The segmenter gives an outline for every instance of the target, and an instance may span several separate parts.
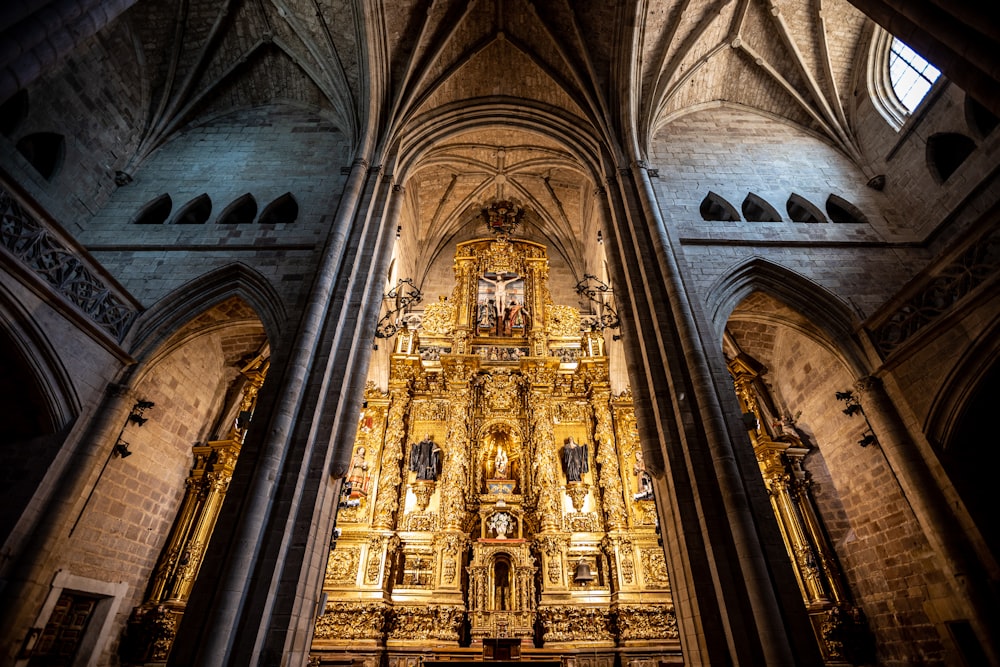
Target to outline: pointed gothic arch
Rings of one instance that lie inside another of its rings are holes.
[[[279,339],[287,317],[281,298],[267,280],[255,270],[242,263],[235,262],[198,277],[181,286],[155,304],[138,318],[125,342],[137,360],[145,359],[186,322],[196,315],[233,296],[239,296],[254,310],[263,325],[267,338],[272,342]]]
[[[854,317],[846,304],[821,286],[800,274],[759,257],[751,257],[734,266],[708,290],[706,311],[720,341],[728,319],[736,306],[754,291],[761,291],[777,299],[803,315],[816,329],[804,333],[828,349],[859,377],[864,375],[868,366],[854,335]]]

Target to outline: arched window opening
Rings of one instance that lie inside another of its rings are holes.
[[[56,133],[41,132],[25,136],[17,144],[17,149],[34,168],[47,180],[51,180],[58,172],[63,163],[65,147],[64,137]]]
[[[0,106],[0,133],[4,136],[10,137],[27,116],[29,105],[28,95],[26,90],[22,89]]]
[[[969,126],[980,138],[984,138],[992,132],[1000,122],[999,118],[976,100],[970,96],[966,94],[965,105],[965,109],[966,119]]]
[[[859,224],[868,222],[866,216],[854,205],[837,195],[831,194],[826,201],[826,210],[831,221],[835,223],[852,223]]]
[[[257,214],[258,208],[256,200],[250,193],[246,193],[234,201],[222,212],[217,220],[217,224],[247,224],[252,223]]]
[[[900,102],[907,110],[909,114],[913,113],[926,96],[940,75],[940,71],[912,49],[897,38],[892,39],[888,61],[889,76],[893,91]]]
[[[742,205],[743,216],[747,221],[758,222],[780,222],[781,218],[777,211],[765,200],[753,193],[748,193]]]
[[[299,208],[294,196],[289,192],[286,193],[277,198],[265,207],[258,221],[259,224],[271,224],[292,223],[296,221],[299,213]]]
[[[164,193],[146,204],[133,219],[133,224],[146,224],[153,225],[164,224],[169,217],[172,207],[172,200],[168,193]]]
[[[741,219],[739,214],[735,208],[730,203],[720,196],[713,192],[709,192],[700,205],[700,213],[703,219],[707,221],[738,221]]]
[[[976,148],[975,142],[969,137],[956,133],[938,133],[928,138],[926,151],[928,166],[934,176],[942,183],[948,180],[951,176]]]
[[[211,215],[212,203],[208,195],[203,193],[186,204],[177,215],[174,220],[174,224],[204,224]]]
[[[804,198],[797,194],[793,193],[789,198],[786,205],[787,212],[792,221],[796,222],[811,223],[819,223],[826,222],[825,216],[817,207]]]
[[[494,596],[493,610],[504,611],[511,609],[511,569],[509,559],[505,556],[500,555],[494,563]]]

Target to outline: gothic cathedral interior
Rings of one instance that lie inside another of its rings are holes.
[[[988,2],[922,0],[22,0],[0,8],[0,664],[16,667],[468,667],[474,663],[544,667],[663,667],[667,665],[1000,666],[1000,536],[992,491],[1000,456],[990,419],[1000,387],[1000,18]]]

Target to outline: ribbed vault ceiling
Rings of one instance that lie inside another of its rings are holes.
[[[622,164],[630,161],[632,142],[641,154],[658,131],[679,115],[719,102],[741,105],[801,125],[857,160],[851,102],[863,62],[867,20],[845,0],[654,0],[617,3],[543,0],[149,0],[138,4],[128,15],[146,71],[148,125],[139,160],[188,125],[258,105],[295,105],[321,113],[345,132],[362,157],[378,161],[386,146],[403,145],[443,111],[512,103],[573,125]],[[554,244],[572,266],[581,256],[595,176],[570,149],[536,132],[517,129],[496,114],[479,128],[423,147],[406,171],[405,223],[416,227],[424,262],[432,259],[448,239],[458,239],[476,207],[493,197],[514,196],[534,211],[535,236]]]

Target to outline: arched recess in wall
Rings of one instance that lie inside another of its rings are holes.
[[[262,323],[268,340],[273,342],[279,340],[285,325],[287,317],[284,303],[268,280],[254,269],[240,262],[235,262],[197,277],[169,294],[141,314],[123,343],[137,360],[146,361],[156,348],[160,347],[169,335],[180,327],[195,314],[205,310],[233,296],[237,296],[250,306]]]
[[[868,222],[866,216],[855,206],[846,200],[836,195],[832,194],[827,198],[826,205],[826,210],[831,221],[835,223],[848,223],[859,224]]]
[[[258,221],[259,224],[279,224],[295,222],[298,217],[299,209],[298,204],[295,198],[290,192],[286,192],[267,205],[262,212]]]
[[[230,203],[217,219],[217,224],[248,224],[253,222],[257,215],[258,207],[256,199],[250,193],[246,193]]]
[[[956,133],[937,133],[927,139],[926,150],[926,156],[928,167],[935,178],[939,183],[946,182],[976,148],[975,142],[970,138],[964,135]]]
[[[60,447],[67,431],[80,411],[80,402],[69,375],[49,342],[49,337],[34,324],[34,317],[11,297],[6,290],[0,290],[0,399],[4,408],[3,426],[0,430],[0,483],[3,489],[3,500],[0,504],[0,546],[7,545],[5,551],[13,548],[8,541],[19,519],[34,498]]]
[[[167,193],[163,193],[143,206],[133,218],[133,224],[164,224],[169,217],[173,205],[171,197]]]
[[[799,194],[792,193],[786,203],[786,209],[790,218],[793,222],[812,223],[819,223],[826,222],[826,218],[820,209]]]
[[[996,398],[1000,393],[1000,318],[993,320],[963,353],[936,395],[925,423],[925,432],[949,478],[954,485],[995,559],[1000,561],[1000,530],[995,519],[995,473],[1000,465],[1000,448],[988,445],[995,440],[996,426],[993,418],[996,408]]]
[[[721,221],[734,222],[740,220],[740,216],[735,207],[724,198],[717,194],[710,191],[703,200],[699,207],[699,211],[703,219],[707,221]]]
[[[65,139],[61,134],[46,132],[39,132],[22,137],[16,144],[17,149],[36,171],[46,179],[51,181],[56,175],[62,166],[65,154]]]
[[[744,217],[747,221],[760,222],[780,222],[781,218],[777,211],[765,200],[752,192],[748,193],[742,204],[742,209]]]
[[[722,340],[726,324],[736,306],[754,292],[763,292],[786,304],[792,309],[802,314],[809,325],[803,332],[816,340],[838,358],[859,377],[868,373],[864,354],[854,337],[855,320],[847,304],[816,283],[798,273],[759,257],[747,259],[732,267],[709,289],[706,301],[707,309],[719,340]]]
[[[191,200],[180,209],[173,221],[173,224],[205,224],[211,215],[212,207],[212,202],[209,196],[205,192]]]

